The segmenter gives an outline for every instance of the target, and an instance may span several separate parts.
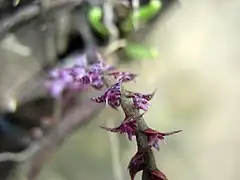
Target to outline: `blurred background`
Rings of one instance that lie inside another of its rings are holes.
[[[158,89],[152,101],[152,105],[144,118],[149,126],[164,132],[181,129],[184,131],[174,136],[167,137],[166,144],[162,143],[160,147],[160,152],[155,152],[158,165],[170,180],[215,180],[240,180],[240,174],[240,135],[239,131],[240,93],[240,42],[240,0],[181,0],[181,5],[172,9],[161,21],[155,23],[153,28],[149,31],[144,39],[145,44],[156,47],[159,52],[159,58],[152,60],[134,61],[130,63],[121,65],[121,68],[140,74],[136,84],[132,83],[126,85],[131,90],[147,93],[151,92],[156,88]],[[100,125],[115,126],[119,124],[123,118],[122,114],[106,108],[92,121],[84,128],[78,130],[64,142],[64,144],[44,167],[38,180],[79,180],[83,179],[96,180],[124,180],[129,179],[127,168],[128,162],[136,150],[135,142],[128,142],[124,135],[110,134],[99,128]],[[12,61],[25,61],[24,56],[29,53],[28,47],[23,47],[22,54],[16,58],[13,53],[6,53],[2,46],[0,58],[8,58]],[[140,172],[136,178],[140,180]],[[4,77],[3,70],[0,77]],[[15,78],[19,75],[14,74]]]

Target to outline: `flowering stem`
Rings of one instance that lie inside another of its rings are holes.
[[[138,149],[137,153],[132,158],[128,166],[128,170],[132,180],[138,172],[143,171],[142,180],[167,180],[165,174],[158,170],[153,152],[151,149],[152,147],[159,150],[159,141],[164,141],[164,137],[180,132],[181,130],[164,133],[160,132],[148,127],[143,117],[144,113],[140,114],[140,110],[147,111],[150,105],[149,101],[153,98],[156,90],[150,94],[144,94],[127,90],[122,86],[125,82],[134,81],[137,74],[126,72],[116,71],[115,67],[105,64],[99,54],[97,53],[95,57],[99,58],[99,62],[91,65],[88,69],[77,64],[71,68],[61,69],[55,73],[52,73],[52,77],[55,77],[52,88],[54,93],[59,92],[59,90],[69,89],[75,87],[82,89],[88,84],[99,91],[105,85],[108,89],[100,96],[90,98],[97,103],[104,103],[117,111],[120,105],[124,111],[125,117],[120,126],[113,128],[100,126],[104,129],[111,132],[116,132],[127,135],[129,140],[131,141],[132,137],[136,137]],[[88,56],[83,56],[88,59]],[[54,85],[60,85],[60,87]]]
[[[152,150],[150,149],[152,148],[148,148],[148,141],[147,136],[143,133],[142,132],[147,129],[148,129],[148,126],[144,120],[144,118],[142,117],[137,120],[136,137],[137,142],[138,150],[147,149],[147,151],[144,155],[144,161],[146,165],[142,175],[142,180],[150,180],[149,173],[152,170],[156,170],[157,168],[155,158]],[[121,106],[125,113],[125,116],[128,117],[130,116],[139,117],[141,116],[140,111],[135,108],[131,98],[127,98],[126,96],[127,92],[124,89],[123,85],[122,84],[121,91]],[[112,78],[108,76],[104,76],[104,82],[107,87],[111,87],[115,82]]]

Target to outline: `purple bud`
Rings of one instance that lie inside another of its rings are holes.
[[[108,105],[115,109],[119,106],[120,106],[120,101],[121,91],[120,93],[121,86],[121,82],[117,82],[117,83],[112,86],[113,87],[108,88],[106,92],[101,96],[96,98],[93,98],[91,99],[98,103],[102,103],[104,102]]]
[[[137,76],[137,75],[132,73],[126,72],[113,72],[111,73],[106,74],[112,76],[118,81],[127,82],[134,80]]]

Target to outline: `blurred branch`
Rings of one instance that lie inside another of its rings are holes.
[[[69,135],[73,133],[78,128],[82,127],[91,121],[95,115],[99,113],[103,106],[95,105],[89,100],[86,101],[88,102],[83,102],[84,105],[80,107],[76,107],[72,110],[71,111],[73,112],[69,112],[67,116],[63,118],[62,122],[57,125],[56,129],[52,131],[49,135],[40,142],[40,147],[34,155],[30,160],[29,165],[29,169],[28,174],[27,176],[29,180],[32,180],[36,178],[43,167],[44,163],[52,156],[57,149]]]
[[[104,14],[103,21],[110,34],[109,43],[113,43],[115,41],[119,38],[119,31],[115,24],[114,23],[114,6],[115,2],[114,1],[116,0],[106,0],[108,1],[104,2],[103,7]]]
[[[120,150],[119,143],[118,134],[114,133],[106,133],[109,135],[111,150],[110,148],[111,152],[112,165],[113,173],[115,180],[123,180],[122,171],[121,161],[119,155],[120,155],[119,150]],[[108,125],[105,127],[114,127],[114,124],[112,119],[108,119],[106,124]]]
[[[33,144],[27,149],[22,152],[18,153],[5,152],[0,154],[0,162],[9,161],[22,162],[28,160],[39,148],[40,147],[39,144],[35,143]]]
[[[118,49],[123,48],[127,45],[127,41],[124,39],[121,39],[117,40],[111,43],[107,46],[105,50],[104,55],[108,56],[113,53],[117,51]]]
[[[41,14],[41,9],[42,9],[41,5],[40,5],[36,3],[32,3],[32,4],[22,8],[18,11],[8,17],[3,18],[0,22],[0,39],[4,37],[8,32],[12,30],[12,28],[13,28],[22,23],[30,20]],[[55,0],[50,2],[47,7],[44,7],[45,12],[54,12],[54,10],[58,10],[64,8],[64,9],[71,8],[72,8],[82,3],[82,0]]]
[[[38,142],[33,143],[30,147],[22,152],[18,153],[12,153],[8,152],[0,154],[0,162],[6,161],[10,161],[21,162],[27,161],[26,164],[29,165],[28,179],[32,180],[36,178],[43,167],[44,163],[48,160],[61,145],[65,139],[77,129],[85,125],[90,122],[92,118],[102,110],[102,106],[96,105],[92,103],[89,99],[88,99],[83,102],[84,105],[80,107],[78,106],[71,110],[62,120],[56,127],[56,128]]]

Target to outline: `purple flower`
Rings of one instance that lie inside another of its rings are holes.
[[[99,90],[104,86],[103,77],[105,73],[115,69],[113,66],[110,66],[104,63],[99,54],[97,54],[98,62],[88,67],[87,66],[86,55],[81,56],[77,58],[75,64],[72,66],[65,68],[57,68],[53,70],[49,73],[50,77],[50,81],[47,82],[47,86],[49,89],[51,94],[55,97],[60,96],[64,90],[72,91],[70,90],[76,91],[80,90],[85,89],[91,85],[95,89]],[[106,103],[110,105],[112,107],[116,109],[116,107],[120,105],[120,100],[119,102],[120,94],[120,90],[117,90],[117,84],[116,87],[113,87],[107,91],[105,95],[106,99]]]
[[[76,80],[76,82],[80,83],[82,86],[87,87],[90,83],[91,81],[89,76],[87,75],[85,75],[81,78]]]
[[[154,93],[148,94],[136,93],[129,91],[127,91],[127,97],[131,97],[133,100],[133,101],[135,108],[145,110],[143,111],[147,111],[149,106],[150,106],[150,103],[149,102],[153,97],[156,91],[155,89],[153,92]]]
[[[101,61],[99,62],[94,64],[89,67],[89,72],[93,73],[102,74],[102,76],[104,72],[113,70],[116,68],[114,67],[103,63],[103,61]]]
[[[55,69],[50,72],[50,74],[51,80],[47,81],[46,84],[47,88],[49,89],[50,93],[53,97],[57,97],[61,95],[64,90],[65,90],[67,86],[73,82],[74,82],[74,78],[69,74],[69,69],[65,68],[63,69]]]
[[[94,73],[89,73],[88,75],[90,82],[90,83],[92,86],[94,88],[98,90],[101,89],[104,85],[103,79],[103,75],[102,74]]]
[[[118,127],[114,128],[110,128],[102,126],[101,127],[106,130],[112,132],[116,132],[122,134],[126,133],[128,137],[128,138],[131,142],[133,136],[137,135],[136,134],[136,119],[132,118],[134,117],[133,116],[126,118],[125,118],[123,122]]]
[[[136,117],[135,118],[132,114],[132,116],[126,116],[120,125],[120,126],[114,128],[110,128],[102,126],[101,127],[106,130],[112,132],[116,132],[122,134],[126,133],[128,137],[128,138],[131,142],[133,136],[136,136],[136,129],[137,123],[136,125],[137,120],[138,120],[146,113],[142,113],[142,114]]]
[[[86,70],[83,66],[75,65],[74,66],[68,69],[69,76],[70,74],[73,78],[74,77],[75,80],[79,80],[80,79],[84,76],[86,75]]]
[[[116,68],[112,67],[114,66],[110,66],[105,64],[101,61],[99,62],[94,64],[89,67],[89,71],[88,75],[90,79],[90,83],[92,86],[93,87],[98,90],[102,88],[104,86],[103,77],[105,71],[109,71]]]
[[[50,81],[46,83],[46,87],[47,87],[51,95],[56,98],[57,97],[59,97],[62,93],[65,88],[66,84],[64,81],[60,80],[53,80],[55,81]]]
[[[107,90],[102,96],[90,98],[94,101],[98,103],[105,103],[115,109],[117,109],[118,106],[120,106],[120,101],[121,91],[120,93],[121,87],[121,82],[118,82],[111,87],[107,89]]]
[[[50,71],[49,75],[51,79],[62,79],[64,81],[72,81],[73,79],[74,78],[70,75],[69,70],[69,68],[65,68],[61,69],[55,69],[51,71]]]
[[[145,110],[143,111],[147,111],[149,106],[150,106],[150,104],[146,99],[142,98],[140,98],[136,96],[137,97],[133,97],[133,101],[135,108]]]
[[[107,74],[107,75],[113,76],[117,81],[122,80],[122,82],[128,82],[134,80],[137,76],[138,75],[133,73],[127,72],[112,72]]]
[[[51,79],[46,83],[46,85],[49,90],[51,95],[56,98],[62,95],[62,92],[67,89],[72,90],[77,90],[81,89],[85,87],[84,85],[87,84],[86,78],[84,77],[85,73],[85,69],[79,66],[73,66],[72,68],[68,68],[56,69],[52,70],[49,74]]]
[[[96,89],[99,89],[103,87],[103,72],[106,70],[110,69],[110,66],[107,66],[102,63],[104,62],[100,62],[92,65],[88,72],[87,70],[83,61],[83,60],[85,56],[82,57],[76,61],[76,64],[71,67],[54,69],[49,73],[50,79],[47,83],[46,83],[51,95],[55,97],[57,97],[61,95],[64,90],[79,90],[84,89],[90,85]]]
[[[134,180],[135,175],[140,171],[141,171],[145,168],[144,157],[145,151],[138,151],[132,158],[130,161],[129,166],[128,164],[129,175],[130,173],[131,180]]]
[[[180,132],[183,130],[172,131],[174,132],[162,133],[157,131],[150,128],[147,129],[142,132],[145,133],[147,136],[148,137],[149,145],[151,148],[152,146],[156,149],[159,150],[159,146],[158,142],[161,140],[164,140],[164,137],[167,136],[175,134]]]

